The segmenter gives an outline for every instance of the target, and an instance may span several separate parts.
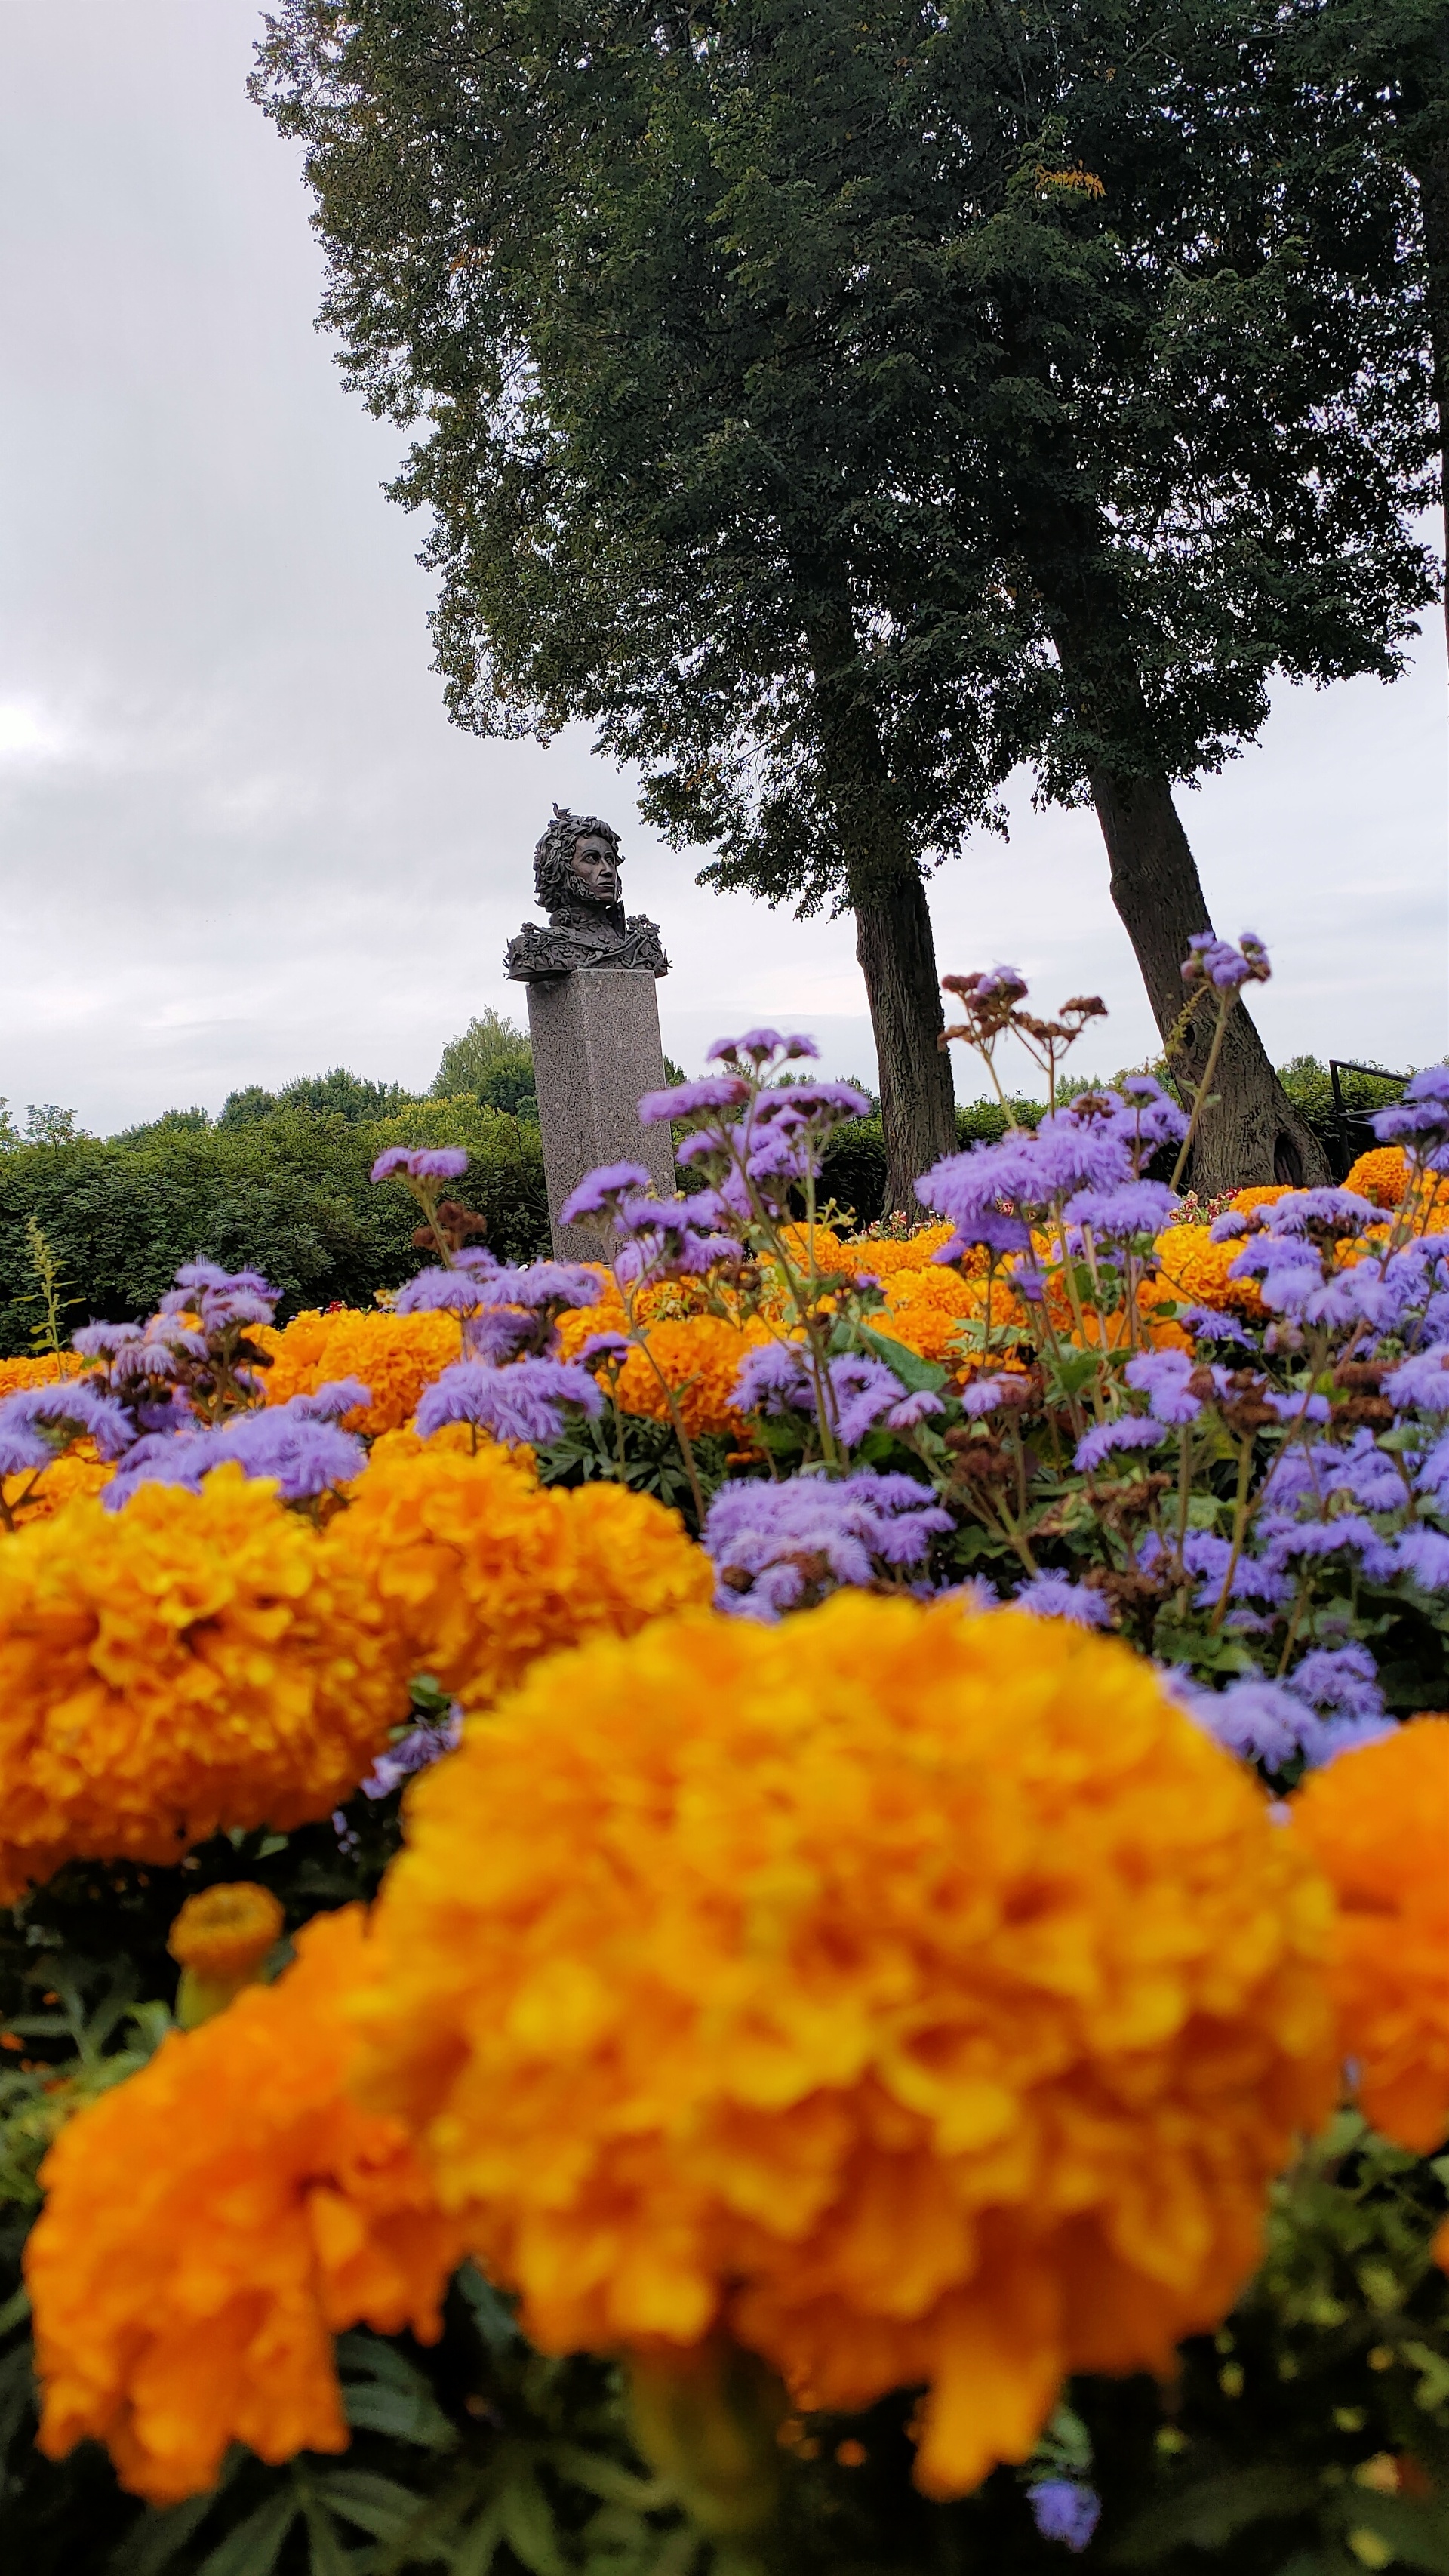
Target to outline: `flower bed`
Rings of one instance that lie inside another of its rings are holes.
[[[797,1079],[810,1042],[760,1030],[714,1050],[715,1071],[641,1105],[681,1130],[692,1195],[661,1202],[639,1166],[595,1173],[577,1202],[612,1231],[610,1264],[500,1263],[459,1201],[460,1151],[393,1145],[375,1177],[414,1199],[425,1266],[387,1308],[302,1314],[281,1329],[264,1279],[192,1263],[145,1325],[93,1325],[0,1390],[0,2193],[9,2215],[7,2513],[61,2564],[267,2576],[274,2570],[690,2568],[1044,2568],[1071,2550],[1119,2566],[1319,2571],[1440,2562],[1449,2435],[1449,1742],[1443,1650],[1449,1626],[1449,1072],[1419,1075],[1342,1191],[1247,1190],[1211,1215],[1143,1172],[1192,1140],[1189,1113],[1146,1076],[947,1159],[921,1182],[938,1223],[848,1238],[818,1214],[829,1138],[861,1105],[849,1087]],[[1045,1047],[1049,1094],[1082,1012],[1035,1022],[1006,971],[955,983],[983,1057],[1018,1022]],[[1261,951],[1200,948],[1189,978],[1221,1028]],[[41,2412],[25,2411],[31,2308]]]

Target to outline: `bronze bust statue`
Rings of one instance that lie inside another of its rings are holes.
[[[535,900],[550,916],[547,929],[529,922],[508,944],[504,961],[506,975],[515,980],[536,981],[559,977],[586,968],[639,968],[660,977],[669,972],[657,925],[645,916],[625,916],[621,897],[618,835],[597,816],[579,815],[555,805],[554,816],[537,845],[534,858]]]

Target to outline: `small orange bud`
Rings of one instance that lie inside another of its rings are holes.
[[[214,1886],[187,1899],[174,1920],[168,1938],[168,1949],[183,1969],[177,1996],[177,2018],[183,2027],[194,2027],[225,2007],[242,1988],[255,1981],[256,1972],[282,1932],[284,1917],[282,1905],[269,1890],[248,1881]]]

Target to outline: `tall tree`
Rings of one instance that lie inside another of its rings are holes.
[[[1449,0],[1294,0],[1283,64],[1296,110],[1310,99],[1320,120],[1338,116],[1334,153],[1340,164],[1369,167],[1386,155],[1410,173],[1417,191],[1422,253],[1418,283],[1433,371],[1441,470],[1440,496],[1449,544]],[[1443,603],[1449,621],[1448,584]]]
[[[547,733],[578,714],[646,774],[645,807],[673,836],[717,843],[711,877],[800,907],[850,906],[877,1036],[893,1199],[954,1138],[923,874],[996,814],[1000,785],[1019,758],[1037,756],[1048,793],[1095,798],[1123,911],[1164,1033],[1177,1015],[1181,953],[1208,913],[1170,792],[1262,722],[1268,672],[1388,671],[1429,576],[1403,525],[1423,456],[1422,396],[1392,274],[1402,212],[1366,208],[1347,254],[1304,256],[1284,189],[1243,168],[1266,112],[1250,0],[1103,0],[1096,7],[905,0],[711,0],[693,9],[569,0],[289,0],[270,22],[257,89],[287,131],[304,136],[331,273],[325,311],[373,408],[425,428],[396,491],[432,511],[439,655],[454,715],[484,731]],[[1233,1179],[1315,1161],[1245,1017],[1225,1067],[1221,1162]]]

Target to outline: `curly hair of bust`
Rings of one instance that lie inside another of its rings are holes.
[[[580,837],[596,834],[609,844],[617,866],[621,864],[619,838],[613,828],[596,816],[581,814],[555,806],[554,815],[537,844],[534,856],[535,900],[550,913],[580,899],[580,890],[572,874],[574,851]]]

